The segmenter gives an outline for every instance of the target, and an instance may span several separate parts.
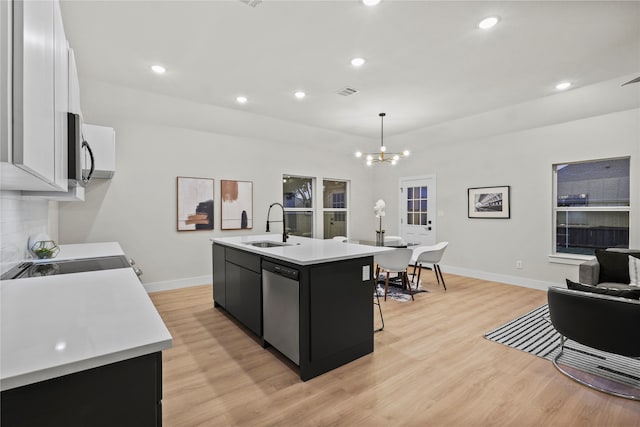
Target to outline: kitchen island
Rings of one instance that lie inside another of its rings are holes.
[[[243,236],[212,239],[213,275],[213,301],[215,307],[223,309],[259,337],[265,347],[270,344],[299,366],[301,379],[305,381],[373,352],[373,294],[374,290],[373,255],[394,249],[293,236],[283,245],[281,235],[269,234],[257,236]]]
[[[162,370],[162,350],[171,347],[172,337],[132,268],[105,270],[0,281],[1,323],[1,351],[0,378],[2,409],[0,419],[1,425],[130,426],[161,426]],[[61,246],[61,259],[77,259],[87,255],[111,255],[123,252],[117,243]]]

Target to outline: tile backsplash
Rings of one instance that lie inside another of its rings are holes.
[[[50,207],[50,201],[24,198],[19,191],[0,191],[0,272],[5,272],[18,263],[30,257],[27,246],[29,236],[39,233],[49,234],[55,241],[55,236],[51,235],[49,223]]]

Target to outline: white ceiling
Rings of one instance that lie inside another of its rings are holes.
[[[62,9],[67,37],[75,51],[81,80],[88,78],[227,108],[235,109],[353,135],[377,137],[380,131],[379,112],[386,112],[384,136],[398,134],[554,94],[557,81],[570,80],[578,88],[630,74],[640,74],[640,1],[498,1],[412,1],[384,0],[374,8],[363,6],[359,0],[318,1],[285,1],[265,0],[254,8],[235,0],[201,1],[62,1]],[[478,30],[477,23],[488,15],[499,15],[502,21],[491,31]],[[350,66],[350,58],[361,56],[369,61],[359,70]],[[157,63],[167,67],[166,75],[154,75],[148,67]],[[344,98],[335,92],[347,86],[361,92]],[[240,106],[234,100],[240,93],[250,98],[248,103]],[[300,89],[308,93],[305,100],[296,100],[292,94]]]

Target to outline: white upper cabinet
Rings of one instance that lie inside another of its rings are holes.
[[[54,117],[55,139],[54,143],[55,161],[54,165],[55,183],[62,190],[67,191],[68,133],[67,114],[69,110],[69,62],[68,53],[69,49],[68,44],[64,30],[59,1],[54,2],[54,46],[55,50],[54,71],[54,102],[55,108]]]
[[[69,77],[68,82],[69,90],[68,94],[69,108],[69,112],[76,114],[81,114],[80,101],[80,88],[78,75],[74,52],[72,48],[69,48],[68,53],[68,67]]]
[[[55,131],[54,94],[54,3],[49,1],[39,2],[25,1],[13,2],[14,10],[13,122],[13,163],[28,172],[41,177],[45,183],[54,183],[55,149],[54,139]],[[42,189],[50,188],[49,184]]]
[[[11,142],[12,134],[12,63],[11,59],[12,49],[12,16],[10,4],[4,1],[0,1],[0,166],[5,164],[10,160],[12,144]]]
[[[67,153],[66,112],[68,108],[68,66],[67,47],[58,0],[41,1],[2,1],[2,43],[3,85],[6,81],[5,74],[11,73],[12,85],[7,85],[6,91],[11,91],[11,108],[3,113],[2,120],[13,124],[10,134],[5,138],[4,129],[2,142],[1,189],[67,191],[67,170],[66,163]],[[12,25],[12,31],[4,33],[5,24]],[[12,37],[12,42],[6,42],[5,37]],[[5,61],[12,65],[5,68]]]

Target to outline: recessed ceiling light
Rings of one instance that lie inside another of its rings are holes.
[[[238,96],[236,99],[237,102],[243,104],[247,102],[249,100],[244,96]]]
[[[362,0],[362,3],[367,6],[374,6],[380,3],[381,0]]]
[[[568,82],[567,81],[559,83],[554,87],[558,90],[565,90],[571,87],[571,82]]]
[[[356,57],[358,58],[353,58],[351,61],[351,65],[355,67],[360,67],[365,64],[366,60],[364,58]]]
[[[166,72],[166,68],[160,65],[152,65],[151,67],[152,71],[158,74],[163,74]]]
[[[306,93],[303,91],[298,91],[293,95],[298,99],[302,99],[306,97]]]
[[[479,28],[484,30],[489,29],[493,27],[499,22],[500,18],[496,16],[492,16],[490,17],[484,18],[478,25]]]

